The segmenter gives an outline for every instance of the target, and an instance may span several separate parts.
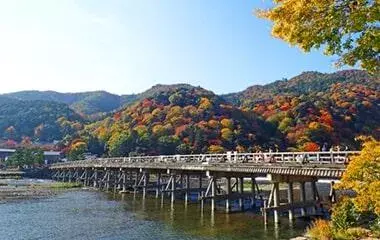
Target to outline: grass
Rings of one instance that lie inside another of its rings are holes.
[[[68,182],[55,182],[53,183],[48,185],[48,188],[57,189],[64,189],[77,188],[82,187],[82,184],[81,183],[71,182],[72,183]]]

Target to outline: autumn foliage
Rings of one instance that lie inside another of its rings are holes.
[[[339,187],[345,189],[353,189],[357,194],[353,200],[356,207],[361,211],[368,211],[373,212],[379,216],[380,216],[380,148],[380,142],[372,138],[364,138],[363,148],[360,155],[353,157],[344,173]]]

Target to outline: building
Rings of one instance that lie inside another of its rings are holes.
[[[50,164],[55,163],[61,160],[62,158],[61,152],[55,151],[44,151],[44,158],[45,164]]]
[[[5,161],[14,153],[15,153],[16,150],[14,149],[4,149],[0,148],[0,161]]]

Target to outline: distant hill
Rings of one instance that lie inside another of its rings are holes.
[[[78,93],[61,93],[53,91],[23,91],[12,93],[2,95],[9,98],[21,100],[36,100],[51,101],[68,104],[72,109],[79,113],[88,115],[97,113],[108,112],[112,111],[122,106],[122,101],[120,96],[103,91],[86,92]]]
[[[340,83],[348,83],[363,84],[380,90],[379,79],[369,75],[365,71],[357,70],[345,70],[329,74],[312,71],[302,73],[288,80],[288,79],[279,80],[265,85],[255,85],[248,87],[245,91],[222,95],[223,98],[230,102],[240,106],[249,106],[257,102],[273,98],[274,96],[283,95],[288,95],[292,96],[327,91],[333,84]]]
[[[121,96],[109,93],[105,91],[98,91],[74,93],[63,93],[52,91],[23,91],[4,94],[0,96],[3,97],[26,101],[35,100],[50,101],[67,104],[72,109],[78,113],[85,115],[88,115],[111,112],[119,109],[123,107],[134,103],[139,100],[150,97],[152,97],[161,92],[172,89],[181,88],[189,89],[194,87],[187,84],[181,84],[165,85],[159,84],[141,93],[137,94],[121,95]]]
[[[20,142],[23,138],[27,137],[34,141],[49,142],[62,139],[64,136],[73,134],[77,131],[82,128],[83,119],[66,105],[66,104],[48,101],[35,100],[31,101],[24,101],[12,99],[4,97],[0,97],[0,139],[7,140],[11,139]]]

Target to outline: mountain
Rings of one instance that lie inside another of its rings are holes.
[[[347,70],[329,74],[324,74],[316,72],[305,72],[289,80],[284,80],[261,86],[252,86],[241,92],[225,95],[223,98],[243,109],[252,111],[259,115],[265,120],[273,124],[284,135],[287,146],[305,150],[316,150],[323,145],[329,146],[336,145],[344,145],[350,148],[358,148],[359,143],[354,140],[358,135],[370,135],[380,139],[380,82],[378,77],[370,76],[366,72],[357,70]]]
[[[74,110],[79,113],[87,115],[105,112],[109,112],[121,107],[122,105],[122,100],[120,96],[103,91],[86,92],[78,93],[61,93],[53,91],[23,91],[19,92],[4,94],[3,96],[14,99],[28,101],[33,100],[54,101],[52,102],[64,103],[70,106]]]
[[[37,100],[29,101],[23,101],[0,96],[0,137],[4,140],[11,140],[20,141],[24,138],[27,137],[34,141],[49,142],[62,139],[65,135],[69,135],[73,134],[82,127],[83,119],[66,105],[61,103]]]
[[[52,91],[22,91],[0,95],[2,97],[26,101],[36,100],[49,101],[68,104],[72,109],[78,113],[84,115],[93,115],[115,111],[123,107],[134,103],[139,100],[153,96],[163,91],[179,88],[189,89],[193,86],[186,84],[179,84],[167,85],[159,84],[139,94],[119,95],[109,93],[105,91],[98,91],[74,93],[63,93]]]
[[[265,122],[252,112],[245,112],[227,103],[223,99],[211,92],[202,88],[188,85],[165,86],[160,84],[147,93],[148,98],[141,100],[117,113],[113,116],[89,126],[87,130],[107,146],[109,155],[114,156],[133,154],[165,154],[182,153],[221,152],[231,149],[239,149],[243,151],[251,150],[261,145],[266,146],[278,144],[282,144],[281,139],[272,125]]]
[[[252,106],[254,103],[269,99],[279,95],[283,95],[298,96],[304,94],[311,94],[317,92],[323,92],[328,90],[333,84],[340,83],[345,83],[362,84],[380,90],[379,77],[371,76],[364,71],[358,70],[345,70],[329,74],[312,71],[303,73],[288,80],[286,79],[280,80],[264,85],[254,85],[241,92],[226,94],[222,96],[225,100],[240,106]]]

